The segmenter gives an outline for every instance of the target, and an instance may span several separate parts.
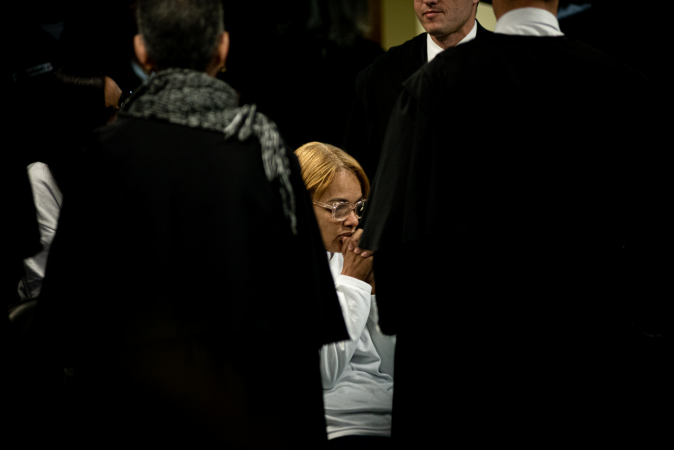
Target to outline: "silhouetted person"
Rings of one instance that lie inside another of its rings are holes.
[[[114,122],[121,101],[123,101],[122,93],[116,82],[102,73],[98,68],[80,64],[66,64],[53,74],[54,80],[50,94],[53,104],[60,105],[59,112],[48,124],[43,124],[41,128],[51,134],[50,145],[42,150],[38,161],[34,161],[27,167],[40,230],[42,251],[24,261],[24,273],[19,284],[19,296],[23,299],[35,299],[39,296],[50,246],[57,229],[58,220],[63,200],[63,189],[67,190],[83,149],[92,136],[95,129]]]
[[[659,124],[653,121],[653,84],[644,76],[598,50],[564,36],[556,20],[557,1],[496,0],[492,3],[498,19],[494,35],[488,40],[477,40],[446,50],[405,82],[392,114],[381,160],[364,217],[364,233],[358,246],[374,251],[381,330],[397,336],[392,438],[404,448],[422,447],[426,442],[469,442],[477,446],[510,441],[525,447],[557,443],[594,442],[612,446],[631,437],[663,436],[664,416],[653,415],[660,372],[643,373],[629,343],[634,306],[669,298],[667,281],[670,220],[662,207],[671,191],[657,147]],[[476,120],[484,104],[494,104],[488,124]]]
[[[248,105],[239,107],[234,89],[213,76],[224,66],[229,47],[221,2],[209,0],[140,0],[137,10],[139,33],[134,39],[138,61],[156,74],[124,104],[115,123],[98,131],[85,153],[73,189],[67,193],[50,256],[37,313],[45,345],[53,352],[54,363],[66,369],[75,412],[70,443],[76,447],[119,445],[249,448],[321,448],[326,440],[318,350],[324,344],[348,338],[313,213],[297,161],[271,121]],[[286,286],[302,286],[288,296]]]

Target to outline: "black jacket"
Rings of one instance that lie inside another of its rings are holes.
[[[179,440],[196,436],[208,443],[260,443],[275,446],[296,434],[295,421],[304,424],[300,444],[315,448],[326,439],[317,351],[322,344],[348,338],[317,226],[296,158],[289,148],[299,234],[293,235],[283,213],[278,189],[266,180],[259,143],[254,137],[242,142],[225,140],[223,134],[152,120],[121,118],[114,124],[99,131],[87,151],[76,187],[64,203],[57,232],[51,251],[37,316],[45,339],[62,365],[74,367],[84,396],[82,410],[92,408],[106,419],[96,421],[92,433],[104,432],[125,417],[121,436],[138,432],[134,426],[150,421],[140,431],[147,439]]]

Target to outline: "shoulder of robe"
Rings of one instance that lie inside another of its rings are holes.
[[[489,38],[490,37],[494,35],[495,34],[491,31],[485,28],[476,20],[477,29],[476,38],[477,39]]]
[[[483,67],[485,63],[482,59],[474,57],[482,54],[484,45],[473,40],[460,46],[447,49],[436,56],[431,63],[426,64],[410,76],[403,84],[404,89],[421,104],[429,108],[440,107],[437,102],[446,102],[453,97],[453,93],[461,93],[473,89],[488,72]]]
[[[388,51],[378,57],[369,65],[359,73],[356,79],[357,92],[362,92],[365,86],[370,85],[375,82],[380,84],[382,80],[389,80],[398,84],[398,86],[410,75],[426,62],[426,32],[419,35],[398,46],[391,47]]]

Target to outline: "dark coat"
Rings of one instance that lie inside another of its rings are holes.
[[[423,33],[400,45],[391,48],[358,74],[355,85],[356,97],[353,103],[343,143],[343,149],[359,162],[370,179],[373,181],[389,118],[404,81],[407,79],[427,62],[427,33]],[[493,34],[477,23],[477,38],[481,39]]]
[[[658,384],[664,354],[650,359],[646,376],[630,337],[638,309],[668,297],[664,262],[671,249],[666,240],[672,223],[662,209],[670,192],[655,137],[661,126],[652,120],[652,84],[641,74],[589,46],[566,38],[494,35],[488,40],[476,40],[446,51],[407,80],[393,112],[367,210],[360,247],[374,250],[380,325],[384,333],[397,334],[393,437],[406,444],[424,439],[474,440],[492,444],[506,437],[536,444],[548,438],[577,440],[585,437],[616,443],[641,426],[657,404]],[[477,120],[485,105],[492,104],[491,119],[485,124]]]
[[[64,202],[58,231],[52,246],[37,315],[45,338],[58,357],[56,363],[75,367],[74,384],[83,395],[77,403],[83,430],[127,438],[185,444],[227,444],[235,448],[274,448],[291,439],[301,448],[319,448],[326,439],[318,351],[322,344],[348,338],[318,229],[295,155],[289,150],[299,235],[294,236],[283,214],[278,186],[266,180],[258,140],[226,141],[223,134],[156,121],[120,117],[114,125],[99,130],[83,161],[77,188]],[[80,443],[87,445],[85,434]]]

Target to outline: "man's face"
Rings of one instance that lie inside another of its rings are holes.
[[[472,16],[474,6],[480,0],[414,0],[414,8],[418,19],[424,28],[431,36],[440,37],[446,36],[454,33],[461,29]]]

